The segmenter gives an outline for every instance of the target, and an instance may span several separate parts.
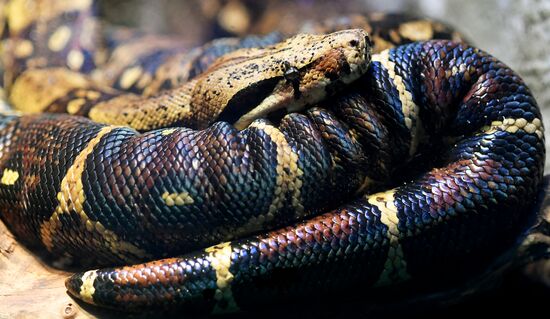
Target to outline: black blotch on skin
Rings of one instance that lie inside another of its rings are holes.
[[[284,61],[283,64],[284,74],[284,78],[292,85],[294,93],[294,99],[298,100],[301,96],[301,93],[299,88],[300,80],[301,77],[300,72],[296,67],[292,66],[291,65],[288,61]]]
[[[275,125],[279,125],[283,117],[288,113],[286,109],[287,108],[280,108],[271,112],[266,116],[269,121]]]
[[[351,69],[349,64],[345,58],[343,57],[342,56],[343,61],[342,62],[342,72],[347,75],[349,75],[351,73]]]
[[[276,85],[281,79],[281,77],[275,77],[260,81],[240,91],[232,97],[218,117],[218,121],[225,121],[230,123],[234,123],[241,117],[257,106],[267,97],[272,93]]]
[[[95,292],[92,297],[94,302],[98,304],[109,304],[112,300],[113,296],[113,292],[115,292],[115,285],[113,281],[107,280],[101,280],[95,279],[93,285]],[[103,271],[110,273],[114,271],[114,268],[108,268]]]
[[[338,79],[338,73],[336,72],[326,72],[325,71],[324,76],[332,81],[334,81]]]
[[[294,95],[294,99],[297,100],[301,97],[301,93],[299,88],[299,84],[300,84],[299,80],[297,81],[293,81],[292,84]]]
[[[340,49],[338,56],[338,62],[339,68],[333,72],[325,72],[325,77],[326,77],[332,81],[334,81],[338,79],[342,74],[347,75],[351,74],[351,68],[349,64],[346,59],[345,55]]]
[[[339,80],[337,80],[329,84],[325,87],[325,90],[327,94],[327,96],[332,96],[336,93],[342,91],[346,86],[346,84]]]

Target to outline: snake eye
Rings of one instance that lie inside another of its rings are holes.
[[[299,76],[300,76],[299,70],[295,67],[290,65],[291,64],[287,61],[286,60],[283,64],[284,74],[284,78],[288,81],[293,83],[299,80]]]
[[[301,95],[300,88],[300,72],[297,67],[291,66],[291,65],[288,61],[284,61],[283,64],[283,69],[284,73],[283,75],[286,81],[290,83],[292,85],[294,92],[294,97],[295,99],[299,99]]]

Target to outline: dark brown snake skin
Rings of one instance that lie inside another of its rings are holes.
[[[304,300],[324,300],[342,292],[374,289],[391,285],[452,285],[481,271],[515,244],[529,222],[543,173],[545,153],[543,127],[539,109],[528,88],[514,72],[489,54],[460,42],[446,40],[412,41],[456,37],[447,27],[434,22],[393,16],[368,20],[358,15],[306,25],[300,34],[290,37],[276,33],[261,37],[216,40],[193,50],[182,40],[113,29],[101,35],[89,1],[11,1],[5,17],[3,50],[4,82],[12,106],[19,111],[39,114],[3,115],[0,120],[0,216],[21,241],[46,248],[53,256],[68,257],[77,263],[110,266],[169,258],[136,265],[95,270],[73,275],[65,284],[73,296],[100,306],[129,310],[147,307],[181,307],[185,310],[224,312]]]

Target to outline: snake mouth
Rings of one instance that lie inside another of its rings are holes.
[[[275,77],[271,78],[268,78],[258,82],[240,91],[234,95],[227,105],[217,117],[217,121],[225,121],[232,124],[238,121],[243,116],[252,110],[270,95],[272,94],[274,89],[282,78],[283,77]]]

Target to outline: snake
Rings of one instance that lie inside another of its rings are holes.
[[[545,162],[544,131],[540,110],[530,90],[516,73],[495,57],[462,41],[457,34],[436,21],[398,17],[356,15],[308,24],[293,35],[281,34],[217,39],[195,48],[176,36],[155,35],[100,26],[92,1],[13,1],[3,10],[3,87],[13,114],[0,115],[0,217],[23,243],[48,251],[51,256],[86,266],[111,267],[77,272],[65,281],[68,293],[88,304],[125,311],[162,308],[222,313],[306,300],[329,300],[350,295],[352,291],[377,292],[390,288],[424,285],[451,285],[477,274],[513,247],[532,219]]]

